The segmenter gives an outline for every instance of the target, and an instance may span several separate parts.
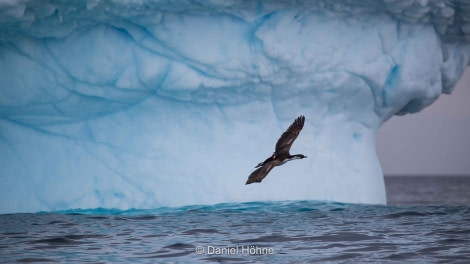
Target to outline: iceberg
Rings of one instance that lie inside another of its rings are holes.
[[[435,101],[443,93],[450,93],[470,61],[470,4],[463,1],[421,0],[350,1],[344,0],[297,1],[195,0],[180,1],[168,0],[99,0],[77,1],[45,0],[0,0],[0,213],[50,211],[77,208],[143,208],[269,200],[326,200],[343,202],[382,204],[386,202],[383,175],[375,150],[376,132],[391,116],[418,112]],[[275,168],[262,183],[245,186],[246,179],[256,165],[272,153],[276,140],[298,115],[306,115],[305,126],[292,148],[292,152],[305,154],[308,158]]]

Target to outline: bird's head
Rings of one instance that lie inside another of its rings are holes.
[[[296,159],[301,159],[306,158],[308,157],[302,154],[297,154],[293,156],[295,160]]]

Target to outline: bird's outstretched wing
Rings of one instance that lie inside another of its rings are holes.
[[[292,145],[295,140],[304,126],[305,118],[302,114],[293,122],[287,130],[283,133],[279,139],[276,144],[275,153],[288,152],[289,152]]]
[[[260,182],[267,176],[269,172],[273,169],[274,165],[273,163],[268,163],[266,164],[252,172],[248,178],[246,185],[255,182]]]

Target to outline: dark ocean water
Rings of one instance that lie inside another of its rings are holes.
[[[62,212],[29,214],[0,214],[0,263],[18,262],[109,263],[213,262],[246,263],[256,262],[279,263],[315,262],[348,263],[362,262],[429,263],[470,263],[470,177],[431,178],[427,177],[387,177],[388,206],[331,203],[315,201],[258,202],[235,204],[222,204],[211,206],[191,206],[179,208],[163,208],[152,210],[132,210],[124,211],[104,209],[66,211]]]

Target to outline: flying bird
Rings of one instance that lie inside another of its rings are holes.
[[[267,159],[263,162],[259,163],[255,168],[258,168],[249,175],[246,185],[256,182],[261,182],[275,166],[279,166],[284,164],[288,161],[296,159],[300,159],[307,158],[307,156],[300,154],[291,155],[289,152],[292,145],[295,140],[304,126],[305,118],[304,116],[299,116],[281,136],[276,144],[275,151],[272,156]]]

